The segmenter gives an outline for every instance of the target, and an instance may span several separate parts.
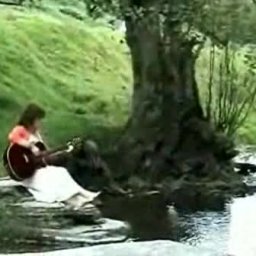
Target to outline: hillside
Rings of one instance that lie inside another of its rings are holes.
[[[53,144],[58,143],[77,134],[92,135],[98,132],[96,128],[113,127],[122,125],[125,121],[128,112],[130,91],[131,79],[131,73],[126,44],[122,44],[122,35],[106,27],[91,21],[79,21],[64,15],[52,15],[34,10],[1,8],[0,15],[0,64],[1,75],[0,80],[0,99],[1,109],[0,113],[1,123],[0,150],[4,148],[7,132],[14,123],[25,104],[32,101],[41,103],[48,110],[48,116],[45,125],[46,136],[50,139]]]

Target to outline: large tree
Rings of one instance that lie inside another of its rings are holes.
[[[130,48],[134,78],[134,89],[132,109],[125,136],[122,142],[124,153],[125,166],[131,171],[139,172],[145,168],[154,173],[170,172],[181,176],[188,171],[195,172],[205,175],[218,170],[219,164],[223,160],[227,160],[230,156],[219,141],[209,121],[205,119],[200,102],[197,84],[195,78],[195,62],[198,55],[197,47],[201,45],[202,38],[197,34],[199,21],[197,17],[203,17],[202,13],[206,7],[205,1],[188,1],[184,0],[170,1],[161,0],[137,1],[120,0],[126,24],[127,32],[126,31],[127,42]]]
[[[179,165],[189,158],[200,157],[204,166],[212,162],[210,167],[212,170],[215,161],[212,154],[212,149],[207,149],[206,144],[212,135],[208,123],[204,121],[203,113],[200,104],[195,76],[195,65],[196,55],[193,50],[198,42],[197,37],[190,34],[190,23],[194,16],[194,11],[198,10],[195,6],[193,1],[142,1],[125,1],[121,1],[127,30],[126,34],[131,53],[134,82],[134,89],[132,110],[124,143],[128,148],[123,157],[128,160],[127,165],[131,171],[135,168],[142,169],[148,153],[157,153],[161,160],[157,159],[159,171],[166,165],[165,161],[172,161],[175,165]],[[132,161],[129,155],[133,154]]]
[[[254,39],[251,25],[255,12],[251,1],[230,0],[110,0],[103,5],[103,10],[108,11],[110,5],[116,8],[118,2],[122,17],[125,21],[127,43],[130,49],[132,64],[134,83],[131,114],[123,137],[118,148],[120,159],[120,170],[127,175],[135,174],[153,178],[157,181],[162,175],[182,176],[187,175],[220,177],[232,171],[229,160],[233,157],[232,144],[223,134],[217,134],[210,120],[204,115],[199,96],[197,83],[195,77],[195,63],[204,40],[210,39],[216,44],[225,46],[230,40],[236,43],[252,43]],[[99,6],[100,0],[84,1],[91,6]]]

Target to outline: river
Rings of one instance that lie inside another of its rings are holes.
[[[228,252],[228,246],[233,247],[230,249],[241,250],[245,250],[242,243],[247,243],[247,249],[254,244],[254,241],[249,242],[249,237],[255,237],[254,228],[256,230],[254,218],[256,214],[256,197],[252,196],[248,196],[244,198],[233,199],[231,202],[227,203],[225,209],[221,211],[178,212],[179,217],[177,222],[172,218],[172,214],[169,214],[164,211],[164,203],[156,197],[145,198],[141,199],[124,201],[112,200],[111,204],[103,211],[106,216],[128,221],[132,228],[132,238],[140,241],[162,239],[169,239],[177,241],[197,247],[208,249],[217,255],[222,256]],[[252,185],[256,185],[256,176],[252,175],[246,178],[246,183]],[[233,236],[229,245],[231,234]],[[244,256],[249,254],[242,253]]]
[[[145,199],[144,197],[143,201],[138,200],[140,199],[123,202],[112,201],[112,206],[104,210],[104,214],[108,217],[112,217],[118,219],[127,221],[130,223],[132,230],[131,236],[138,241],[144,241],[160,239],[168,239],[177,241],[197,247],[208,249],[218,255],[223,256],[223,252],[227,252],[231,217],[230,210],[230,204],[227,204],[226,209],[218,212],[212,211],[180,212],[178,214],[178,221],[174,220],[171,214],[166,213],[157,199]]]
[[[183,225],[184,232],[178,237],[178,241],[195,246],[201,248],[205,248],[216,253],[216,255],[223,255],[223,252],[227,252],[228,248],[229,233],[230,223],[231,217],[228,209],[221,212],[198,212],[191,214],[185,215],[181,217],[181,225]]]

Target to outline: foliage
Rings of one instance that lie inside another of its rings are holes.
[[[237,43],[242,45],[250,43],[255,42],[255,27],[252,25],[255,23],[255,19],[256,9],[251,0],[215,0],[213,1],[208,1],[208,5],[206,8],[206,14],[204,15],[204,19],[198,27],[208,35],[212,39],[216,39],[214,41],[222,44],[226,44],[230,41]]]
[[[88,14],[94,18],[98,18],[102,16],[106,15],[106,13],[113,15],[118,16],[118,12],[119,8],[118,9],[118,4],[117,0],[83,0],[83,1],[86,6]]]
[[[205,115],[208,120],[212,120],[217,130],[225,133],[230,136],[234,136],[237,131],[244,123],[255,101],[256,94],[255,77],[251,68],[244,63],[238,63],[237,56],[239,52],[228,45],[224,47],[224,49],[220,50],[214,45],[212,45],[209,50],[209,78],[207,92],[203,99],[205,103]]]

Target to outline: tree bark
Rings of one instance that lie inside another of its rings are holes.
[[[168,175],[179,177],[189,172],[192,175],[204,177],[220,169],[224,161],[228,162],[233,155],[228,151],[225,143],[219,141],[209,122],[204,118],[199,98],[197,84],[195,78],[195,65],[196,57],[193,51],[195,44],[182,33],[180,24],[167,17],[163,22],[160,15],[161,4],[147,2],[147,5],[135,6],[126,2],[124,9],[130,9],[129,14],[125,15],[127,40],[131,53],[134,83],[133,101],[130,119],[127,124],[127,130],[120,144],[119,151],[121,155],[121,165],[119,169],[127,175],[141,175],[155,181],[160,177]]]

